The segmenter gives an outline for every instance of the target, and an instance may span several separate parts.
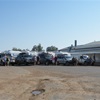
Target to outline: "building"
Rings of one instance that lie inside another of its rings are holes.
[[[70,52],[73,56],[82,55],[89,55],[92,59],[96,61],[96,63],[100,63],[100,41],[96,41],[82,45],[77,45],[77,41],[75,41],[75,45],[74,46],[70,46],[59,50],[60,51],[66,52]]]

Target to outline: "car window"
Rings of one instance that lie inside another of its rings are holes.
[[[64,54],[64,58],[72,58],[72,57],[66,54]]]
[[[40,55],[38,56],[40,57],[44,57],[44,55],[42,54]]]
[[[52,55],[48,54],[46,55],[45,56],[45,57],[50,58],[52,58]]]
[[[23,55],[23,57],[32,57],[32,55]]]
[[[83,59],[83,56],[80,56],[80,59]]]
[[[86,56],[83,56],[83,59],[88,59],[90,57]]]
[[[73,58],[69,56],[68,56],[65,58]]]

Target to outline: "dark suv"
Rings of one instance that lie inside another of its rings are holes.
[[[18,55],[15,60],[16,64],[20,65],[23,64],[25,65],[32,64],[34,65],[34,57],[33,56],[26,53],[22,53]]]
[[[42,53],[38,55],[38,60],[39,64],[43,64],[47,65],[52,64],[52,62],[53,56],[50,54],[46,53]]]

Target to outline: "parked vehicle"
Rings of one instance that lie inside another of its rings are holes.
[[[53,57],[52,54],[46,53],[43,53],[39,54],[37,58],[38,58],[38,64],[43,64],[48,65],[54,63],[52,61]]]
[[[9,59],[9,65],[15,65],[15,59],[19,53],[22,53],[19,51],[7,50],[9,51],[5,51],[1,53],[2,55],[1,54],[2,58],[1,56],[2,60],[4,57],[2,57],[6,55]]]
[[[56,64],[59,65],[59,64],[68,65],[72,64],[72,57],[66,54],[58,54],[57,56],[57,60]]]
[[[0,65],[8,65],[6,64],[11,61],[10,60],[11,55],[9,54],[0,53]],[[6,62],[5,59],[5,55],[6,57]]]
[[[15,60],[16,64],[20,65],[24,64],[25,65],[31,64],[34,65],[35,61],[33,56],[26,53],[20,53],[16,58]]]
[[[10,59],[10,65],[14,66],[15,64],[15,62],[16,56],[11,56]]]
[[[84,55],[80,56],[80,57],[78,61],[78,64],[81,65],[93,65],[94,63],[94,61],[87,55]]]
[[[6,55],[2,53],[0,53],[0,65],[4,65],[4,61],[3,57]]]

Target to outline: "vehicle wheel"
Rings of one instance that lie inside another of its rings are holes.
[[[49,62],[47,61],[46,60],[45,65],[49,65]]]
[[[68,66],[69,64],[67,61],[65,65]]]
[[[91,62],[93,63],[90,65],[94,66],[95,62]]]
[[[24,65],[28,65],[28,64],[25,60],[23,63]]]
[[[87,66],[87,62],[84,62],[84,65]]]
[[[14,66],[14,64],[10,64],[13,66]]]
[[[36,63],[33,63],[33,65],[36,65]]]
[[[16,61],[16,65],[20,66],[20,62]]]
[[[78,62],[76,62],[72,65],[77,66],[78,64]]]
[[[57,60],[56,65],[59,65],[59,62]]]
[[[25,65],[27,66],[28,64],[26,61]]]
[[[20,66],[20,63],[15,63],[19,66]]]

